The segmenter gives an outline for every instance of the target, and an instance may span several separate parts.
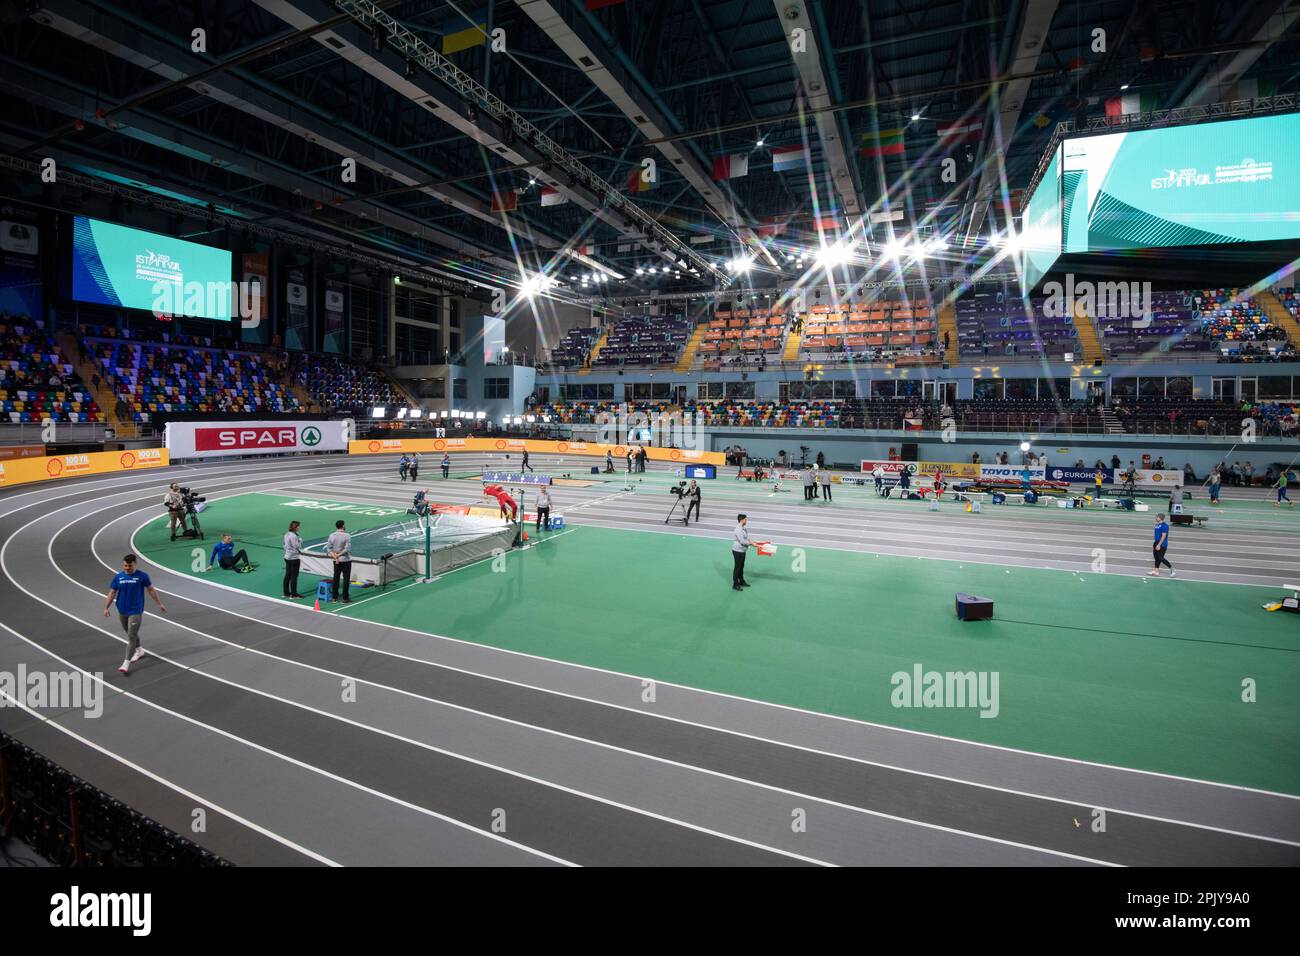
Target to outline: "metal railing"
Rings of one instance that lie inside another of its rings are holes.
[[[0,445],[28,445],[66,443],[103,443],[108,425],[102,422],[88,423],[76,423],[56,422],[48,426],[41,423],[22,423],[0,424]]]

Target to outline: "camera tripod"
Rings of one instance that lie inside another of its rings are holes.
[[[193,533],[193,537],[197,537],[200,540],[205,540],[198,514],[192,504],[186,507],[186,516],[190,524],[190,527]]]
[[[667,524],[672,520],[677,509],[684,507],[685,495],[674,495],[674,502],[670,511],[664,520],[663,524]],[[683,521],[687,522],[687,515],[683,514]]]

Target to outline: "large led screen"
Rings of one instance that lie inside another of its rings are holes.
[[[1033,287],[1053,265],[1061,253],[1062,242],[1060,146],[1055,151],[1024,212],[1020,237],[1025,287]]]
[[[72,297],[78,301],[146,310],[177,316],[225,320],[231,320],[231,280],[232,256],[229,251],[81,216],[73,216]]]
[[[1062,209],[1065,253],[1283,240],[1300,238],[1300,113],[1069,139],[1064,142]]]

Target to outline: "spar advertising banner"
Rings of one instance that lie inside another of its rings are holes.
[[[165,444],[173,459],[212,458],[243,455],[338,451],[347,451],[346,426],[343,421],[291,421],[257,421],[223,422],[215,421],[169,422],[166,427]]]
[[[149,448],[117,451],[23,458],[0,462],[0,487],[58,479],[127,472],[163,467],[170,463],[167,449]]]
[[[519,454],[526,450],[534,454],[550,454],[584,456],[604,458],[607,452],[611,452],[615,460],[626,459],[629,446],[577,441],[554,441],[514,438],[428,438],[422,439],[370,439],[354,440],[347,444],[350,455],[397,454],[487,453]],[[647,460],[724,466],[723,452],[647,447]]]

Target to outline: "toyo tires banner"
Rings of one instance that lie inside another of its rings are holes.
[[[347,450],[346,427],[344,421],[289,421],[204,422],[169,422],[166,427],[165,444],[172,459],[184,459],[309,452],[339,452]]]

